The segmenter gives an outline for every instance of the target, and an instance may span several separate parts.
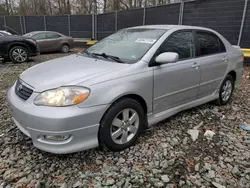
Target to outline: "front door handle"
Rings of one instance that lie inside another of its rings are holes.
[[[194,64],[193,62],[192,68],[198,69],[199,67],[199,65],[196,61]]]
[[[228,61],[228,57],[224,57],[223,56],[222,61],[227,62]]]

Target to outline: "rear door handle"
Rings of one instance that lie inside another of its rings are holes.
[[[196,70],[199,66],[199,65],[196,61],[194,64],[193,62],[192,68],[196,68]]]

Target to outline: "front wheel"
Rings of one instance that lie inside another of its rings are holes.
[[[220,105],[224,105],[228,104],[228,103],[230,100],[232,96],[234,89],[234,85],[235,83],[233,77],[231,75],[227,75],[223,82],[222,83],[221,87],[220,88],[219,95],[219,99],[217,99],[217,104]]]
[[[109,150],[114,151],[120,151],[125,149],[133,145],[136,141],[142,129],[145,122],[145,117],[144,112],[140,104],[136,100],[125,98],[113,104],[103,117],[101,121],[99,133],[99,138],[100,142],[106,146]]]
[[[19,46],[18,46],[11,48],[11,49],[9,53],[9,56],[10,60],[14,63],[22,63],[27,61],[29,57],[28,56],[28,50],[26,48]]]

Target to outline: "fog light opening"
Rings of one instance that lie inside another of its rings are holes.
[[[63,141],[67,140],[72,136],[70,135],[54,135],[52,136],[44,135],[44,137],[46,140],[57,141]]]

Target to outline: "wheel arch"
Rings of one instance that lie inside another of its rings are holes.
[[[9,54],[11,49],[17,46],[20,46],[27,49],[28,53],[28,57],[29,55],[31,50],[29,46],[27,44],[23,43],[15,43],[17,42],[9,44],[8,49],[8,56]]]
[[[136,101],[142,106],[145,116],[145,121],[146,123],[145,128],[149,127],[148,126],[147,115],[148,109],[147,104],[144,98],[137,94],[127,94],[120,96],[116,98],[111,102],[109,106],[105,111],[101,118],[99,123],[101,123],[101,122],[103,119],[105,115],[112,106],[115,103],[125,98],[127,98],[132,99]]]
[[[226,75],[231,75],[232,76],[234,81],[236,81],[237,77],[237,75],[236,71],[232,70]]]

